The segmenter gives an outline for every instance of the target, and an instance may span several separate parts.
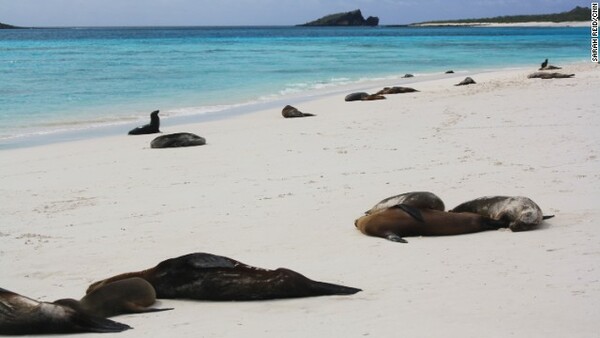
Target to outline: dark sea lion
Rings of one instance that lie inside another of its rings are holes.
[[[367,101],[382,100],[386,99],[386,97],[382,95],[376,94],[371,94],[367,96],[362,98],[362,101]]]
[[[147,134],[158,133],[161,131],[159,130],[160,120],[158,114],[159,114],[159,110],[155,110],[157,111],[153,111],[150,115],[151,121],[150,123],[140,127],[137,127],[129,131],[128,135],[136,135]]]
[[[547,67],[548,63],[548,59],[546,58],[544,62],[541,63],[541,68],[539,69],[543,69]]]
[[[530,74],[526,77],[531,78],[551,79],[558,78],[570,78],[575,76],[575,74],[567,74],[555,72],[553,73],[539,72],[534,73]]]
[[[381,90],[374,95],[380,95],[395,94],[406,93],[417,92],[419,91],[413,88],[407,87],[393,86],[395,87],[386,87]]]
[[[455,72],[453,70],[449,70],[444,73],[446,74],[452,74]]]
[[[365,92],[356,92],[358,93],[353,93],[349,94],[345,97],[345,101],[348,102],[355,101],[359,101],[368,96],[369,96],[369,94]]]
[[[436,195],[430,192],[422,191],[418,191],[416,192],[409,192],[386,198],[379,202],[366,212],[364,214],[370,214],[387,209],[393,206],[403,204],[419,209],[430,209],[442,211],[445,211],[445,206],[442,200]]]
[[[281,268],[274,270],[269,270],[250,266],[229,258],[205,253],[194,253],[163,261],[153,268],[137,272],[121,274],[92,284],[87,290],[88,294],[104,284],[131,277],[140,277],[150,282],[156,290],[157,298],[229,301],[234,300],[242,301],[319,296],[328,295],[349,295],[362,291],[359,289],[333,284],[314,281],[292,270]]]
[[[300,111],[296,108],[292,106],[288,105],[287,105],[283,108],[282,112],[282,116],[285,118],[291,118],[306,117],[315,116],[314,114],[306,113],[304,113]]]
[[[410,78],[415,77],[413,76],[415,75],[411,74],[408,73],[404,75],[403,78]]]
[[[72,308],[58,304],[44,302],[40,302],[4,289],[0,288],[0,335],[50,334],[67,333],[92,332],[104,333],[113,332],[120,332],[131,328],[130,326],[104,318],[90,315]]]
[[[554,217],[553,215],[548,216],[544,216],[540,207],[532,200],[526,197],[518,196],[486,196],[463,203],[455,207],[451,212],[469,212],[476,213],[495,220],[502,220],[509,223],[509,228],[513,231],[521,231],[530,230],[538,226],[544,219],[548,219]]]
[[[206,139],[192,133],[185,133],[178,133],[163,135],[156,138],[151,142],[151,148],[164,148],[181,147],[198,146],[206,144]]]
[[[158,308],[148,308],[156,302],[156,294],[154,289],[150,283],[141,278],[133,277],[106,284],[89,293],[80,300],[70,299],[63,299],[55,301],[54,303],[71,307],[78,311],[82,311],[88,314],[100,317],[112,317],[122,314],[152,312],[171,310],[173,308],[156,309]]]
[[[411,236],[441,236],[465,234],[478,232],[488,230],[495,230],[509,225],[506,222],[493,220],[474,213],[453,213],[430,209],[418,209],[422,219],[415,218],[413,213],[406,212],[414,207],[404,205],[397,205],[376,213],[365,215],[355,221],[355,226],[365,235],[385,238],[391,241],[407,243],[402,237]]]
[[[470,77],[466,77],[464,80],[454,86],[460,86],[465,85],[476,84],[476,82]]]

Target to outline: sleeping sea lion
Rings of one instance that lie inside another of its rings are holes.
[[[450,211],[459,213],[466,212],[476,213],[495,220],[502,220],[509,223],[509,228],[513,231],[521,231],[530,230],[538,226],[544,220],[554,217],[554,215],[544,216],[540,207],[532,200],[526,197],[518,196],[486,196],[462,203]]]
[[[415,89],[410,87],[405,87],[395,86],[393,87],[385,87],[381,90],[376,93],[375,95],[382,95],[395,94],[408,93],[417,92],[419,91]]]
[[[289,118],[308,117],[315,116],[314,114],[306,113],[304,113],[300,111],[296,108],[292,106],[288,105],[287,105],[283,108],[282,112],[282,116],[285,118]]]
[[[182,132],[180,133],[176,133],[164,135],[157,137],[151,141],[151,148],[170,148],[181,147],[200,146],[206,144],[206,139],[193,133]]]
[[[414,207],[401,204],[372,214],[364,215],[355,221],[355,226],[365,235],[385,238],[391,241],[407,243],[402,237],[411,236],[438,236],[455,235],[473,233],[488,230],[495,230],[509,225],[506,222],[493,220],[474,213],[453,213],[430,209],[421,209],[416,212],[406,212]],[[414,216],[415,213],[420,214],[420,219]]]
[[[40,302],[4,289],[0,288],[0,335],[50,334],[67,333],[90,332],[106,333],[111,332],[120,332],[131,328],[130,326],[104,318],[90,315],[72,308],[58,304],[44,302]]]
[[[371,214],[388,208],[393,206],[402,204],[410,206],[417,209],[430,209],[442,211],[445,211],[445,206],[442,200],[436,195],[430,192],[422,191],[418,191],[416,192],[409,192],[386,198],[375,205],[372,208],[365,212],[365,214]]]
[[[154,267],[143,271],[122,274],[91,284],[87,291],[89,293],[108,283],[135,276],[145,279],[155,288],[157,298],[164,298],[175,299],[180,298],[202,300],[217,300],[221,301],[236,300],[257,300],[304,297],[328,295],[349,295],[361,291],[360,289],[310,280],[306,277],[296,272],[283,268],[269,270],[250,266],[229,258],[205,253],[193,253],[163,261]]]
[[[476,82],[470,77],[466,77],[464,80],[455,85],[456,86],[461,86],[465,85],[476,84]]]
[[[159,130],[160,120],[158,114],[159,114],[159,110],[155,110],[157,111],[153,111],[150,115],[151,120],[150,123],[140,127],[137,127],[129,131],[128,135],[136,135],[147,134],[158,133],[161,131]]]
[[[53,303],[67,306],[94,316],[103,317],[110,317],[122,314],[152,312],[171,310],[173,308],[156,309],[158,308],[148,308],[155,303],[156,299],[155,291],[151,284],[142,278],[134,277],[106,284],[89,293],[80,300],[70,299],[61,299]]]

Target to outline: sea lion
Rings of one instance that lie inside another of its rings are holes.
[[[575,74],[567,74],[555,72],[551,73],[540,72],[536,72],[531,74],[530,74],[526,77],[531,78],[551,79],[558,78],[570,78],[575,76]]]
[[[502,220],[509,223],[509,228],[513,231],[521,231],[530,230],[538,226],[544,220],[554,217],[554,215],[544,216],[540,207],[532,200],[526,197],[518,196],[486,196],[462,203],[450,211],[453,212],[472,212],[496,220]]]
[[[345,101],[348,102],[355,101],[359,101],[368,96],[369,96],[369,94],[365,92],[358,92],[349,94],[345,97]]]
[[[418,209],[418,212],[407,212],[409,209],[417,209],[407,205],[400,204],[375,213],[362,216],[355,221],[355,226],[365,235],[385,238],[391,241],[407,243],[402,237],[411,236],[438,236],[455,235],[473,233],[488,230],[495,230],[509,225],[506,222],[493,220],[474,213],[453,213],[430,209]],[[414,213],[421,214],[421,219],[414,217]]]
[[[364,101],[368,101],[381,100],[386,99],[386,97],[382,95],[378,94],[371,94],[364,97],[360,100]]]
[[[558,70],[563,68],[557,66],[551,65],[546,65],[548,66],[539,69],[540,71],[547,70]]]
[[[89,293],[80,300],[70,299],[61,299],[54,302],[56,304],[65,305],[88,314],[100,317],[112,317],[122,314],[152,312],[171,310],[173,308],[148,308],[156,302],[156,294],[152,285],[142,278],[133,277],[106,284]]]
[[[314,114],[306,113],[304,113],[300,111],[296,108],[292,106],[288,105],[287,105],[283,108],[282,112],[282,116],[285,118],[291,118],[306,117],[315,116]]]
[[[164,135],[157,137],[151,141],[151,148],[164,148],[181,147],[198,146],[206,144],[206,139],[197,135],[190,133],[182,132],[184,133],[177,133]]]
[[[466,77],[464,80],[454,86],[460,86],[465,85],[476,84],[476,82],[470,77]]]
[[[157,111],[153,111],[150,115],[151,120],[150,123],[140,127],[137,127],[129,131],[128,135],[136,135],[147,134],[158,133],[161,131],[159,130],[160,120],[158,114],[159,114],[159,110],[155,110]]]
[[[422,191],[415,192],[409,192],[386,198],[379,202],[366,212],[364,214],[372,214],[396,205],[404,204],[419,209],[430,209],[442,211],[445,211],[445,206],[442,200],[436,195],[430,192]]]
[[[449,70],[444,73],[446,74],[452,74],[455,72],[453,70]]]
[[[242,301],[305,297],[328,295],[349,295],[362,291],[359,289],[333,284],[314,281],[292,270],[281,268],[274,270],[269,270],[250,266],[230,258],[204,253],[193,253],[160,262],[157,266],[146,270],[118,275],[92,284],[87,291],[89,293],[106,284],[115,281],[136,276],[146,280],[155,288],[157,298],[209,300],[226,301],[235,300]]]
[[[541,63],[541,68],[539,69],[543,69],[547,67],[548,63],[548,59],[546,58],[544,62]]]
[[[417,92],[419,91],[413,88],[407,87],[393,86],[395,87],[385,87],[374,95],[380,95],[395,94],[406,93]]]
[[[106,333],[109,332],[120,332],[131,328],[130,326],[104,318],[90,315],[67,306],[46,302],[40,302],[7,290],[0,288],[0,335],[50,334],[67,333],[90,332]]]
[[[414,75],[409,73],[406,74],[402,77],[405,78],[410,78],[414,77]]]

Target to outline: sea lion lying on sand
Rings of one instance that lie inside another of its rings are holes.
[[[465,85],[476,84],[476,82],[470,77],[466,77],[464,80],[454,86],[460,86]]]
[[[68,306],[74,309],[94,316],[103,317],[111,317],[123,314],[132,313],[140,313],[172,310],[172,308],[156,309],[158,308],[148,308],[156,302],[156,294],[152,285],[142,278],[134,277],[116,281],[103,285],[88,294],[78,301],[74,299],[60,299],[53,303]]]
[[[306,113],[304,113],[300,111],[296,108],[292,106],[288,105],[287,105],[283,108],[282,112],[282,116],[285,118],[291,118],[306,117],[315,116],[314,114]]]
[[[292,270],[281,268],[274,270],[269,270],[250,266],[230,258],[204,253],[194,253],[163,261],[154,267],[146,270],[122,274],[94,283],[86,291],[90,293],[106,284],[119,280],[132,277],[139,277],[145,279],[155,288],[157,298],[231,301],[236,300],[242,301],[319,296],[326,295],[349,295],[361,291],[360,289],[322,282],[314,281]]]
[[[540,72],[536,72],[531,74],[530,74],[526,77],[531,78],[551,79],[558,78],[570,78],[575,76],[575,74],[565,74],[556,72],[552,73]]]
[[[98,332],[98,333],[119,332],[132,328],[130,326],[104,318],[90,315],[67,306],[46,302],[40,302],[4,289],[0,288],[0,335],[56,334],[63,333]]]
[[[554,215],[544,216],[540,207],[532,200],[526,197],[518,196],[486,196],[462,203],[450,211],[459,213],[466,212],[472,212],[496,220],[502,220],[508,222],[509,228],[513,231],[522,231],[534,229],[544,220],[554,217]]]
[[[430,209],[418,209],[404,204],[400,204],[378,212],[362,216],[355,221],[355,226],[365,235],[385,238],[391,241],[407,243],[402,237],[411,236],[438,236],[455,235],[473,233],[488,230],[493,230],[508,226],[507,222],[494,220],[474,213],[453,213]]]
[[[430,192],[422,191],[418,191],[414,192],[408,192],[383,199],[366,212],[364,214],[372,214],[396,205],[404,204],[419,209],[430,209],[444,211],[445,207],[444,202],[436,195]]]
[[[164,148],[181,147],[198,146],[206,144],[206,139],[197,135],[191,133],[187,133],[178,133],[163,135],[156,138],[151,142],[151,148]]]
[[[374,95],[379,95],[396,94],[405,93],[418,92],[418,90],[409,87],[405,87],[396,86],[392,87],[386,87],[381,90]]]

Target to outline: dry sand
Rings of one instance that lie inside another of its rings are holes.
[[[175,307],[174,311],[115,317],[135,328],[119,336],[240,337],[598,337],[600,310],[600,121],[597,98],[600,70],[595,64],[573,64],[562,70],[577,74],[571,79],[543,80],[525,78],[536,68],[474,74],[477,85],[454,87],[466,75],[454,74],[421,83],[417,77],[404,83],[422,92],[388,96],[387,101],[343,102],[345,93],[321,97],[296,105],[301,110],[319,116],[300,119],[283,119],[280,107],[225,120],[190,125],[162,126],[164,133],[189,131],[207,138],[207,146],[176,149],[149,149],[152,135],[109,137],[0,152],[0,287],[43,300],[82,296],[90,282],[119,273],[151,267],[163,259],[199,251],[224,255],[251,265],[267,268],[288,267],[314,279],[363,288],[357,295],[254,302],[210,302],[161,300],[157,306]],[[448,237],[407,237],[407,245],[365,236],[354,228],[353,221],[376,202],[391,195],[414,190],[429,190],[442,197],[448,208],[483,195],[525,195],[536,201],[546,213],[557,215],[538,230],[518,233],[503,230]],[[393,83],[372,84],[371,92]]]

